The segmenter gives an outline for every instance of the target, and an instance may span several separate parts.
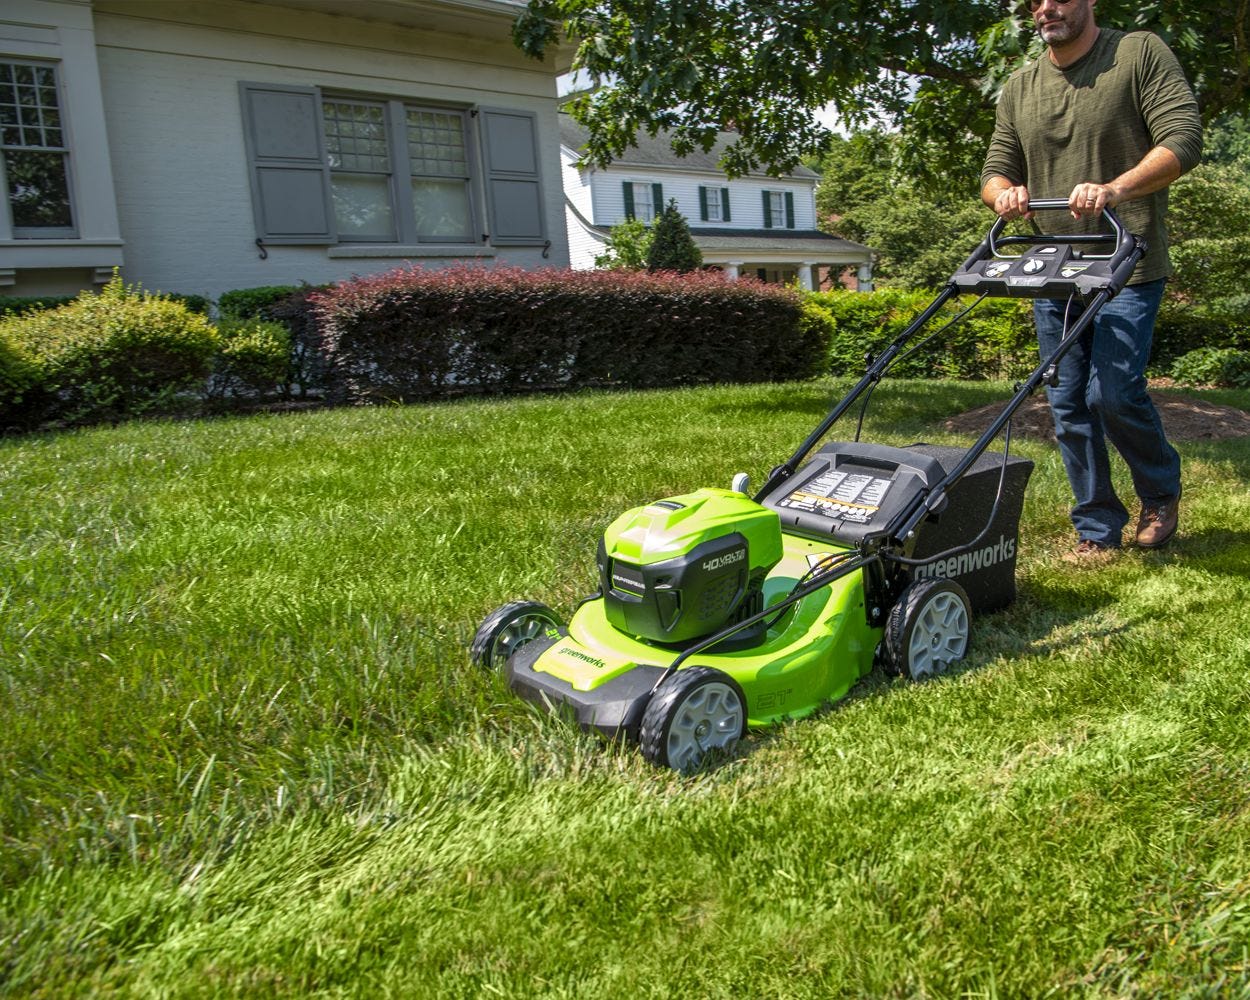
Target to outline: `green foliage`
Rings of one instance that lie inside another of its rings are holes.
[[[654,229],[640,219],[629,219],[610,228],[604,253],[596,256],[594,262],[595,268],[608,269],[639,270],[645,269],[651,244],[655,233]]]
[[[33,368],[38,385],[49,397],[50,411],[38,416],[74,423],[113,419],[169,408],[182,393],[200,390],[218,343],[214,329],[208,321],[179,303],[124,284],[116,274],[98,295],[86,291],[69,305],[0,320],[0,338],[13,346]]]
[[[237,319],[270,318],[268,311],[300,289],[301,286],[288,285],[265,286],[225,291],[218,299],[217,306],[219,314],[224,317],[232,317]]]
[[[75,296],[0,296],[0,317],[22,314],[56,308],[74,301]]]
[[[30,358],[13,340],[6,324],[0,320],[0,432],[14,426],[19,427],[30,422],[30,413],[36,409],[39,392],[38,370]]]
[[[732,126],[737,137],[721,160],[730,176],[741,176],[760,166],[781,174],[826,147],[831,135],[813,115],[831,105],[846,126],[859,127],[875,120],[900,130],[906,140],[900,154],[910,174],[929,192],[943,184],[973,187],[992,126],[995,97],[1009,73],[1042,49],[1029,15],[1005,3],[916,4],[910,0],[887,0],[868,11],[833,0],[796,4],[750,4],[700,0],[661,4],[643,0],[530,0],[513,33],[525,52],[538,58],[563,35],[577,44],[573,65],[592,85],[571,103],[571,115],[589,130],[587,161],[601,166],[621,156],[638,133],[670,129],[675,153],[710,149],[720,130]],[[1125,30],[1149,29],[1171,44],[1197,93],[1205,118],[1250,110],[1250,61],[1243,41],[1250,35],[1250,6],[1207,0],[1170,4],[1100,0],[1097,23]]]
[[[207,317],[212,311],[212,301],[208,297],[194,293],[190,294],[157,292],[161,297],[169,301],[181,304],[190,312]]]
[[[1180,357],[1172,364],[1171,375],[1177,382],[1189,385],[1228,387],[1233,388],[1250,388],[1250,351],[1230,348],[1199,348]]]
[[[950,301],[911,342],[914,347],[933,334],[934,342],[910,356],[902,356],[891,371],[896,377],[917,378],[1001,379],[1023,377],[1036,366],[1038,359],[1030,303],[1024,300],[986,299],[965,318],[945,332],[937,334],[943,325],[969,306],[971,301]],[[932,303],[935,293],[887,288],[868,293],[839,291],[812,294],[809,298],[829,312],[835,323],[830,350],[831,371],[837,375],[855,376],[865,371],[865,354],[878,355]]]
[[[926,200],[904,183],[889,196],[850,211],[832,227],[838,234],[874,249],[874,283],[882,286],[928,289],[942,286],[984,237],[994,218],[975,197],[935,204]]]
[[[647,254],[647,270],[652,271],[671,271],[679,273],[689,273],[697,270],[703,265],[702,255],[694,241],[684,215],[678,210],[676,199],[671,199],[654,223],[652,239]]]
[[[280,391],[286,385],[291,359],[291,333],[284,324],[255,318],[243,319],[225,317],[216,324],[220,347],[215,359],[211,394],[219,398],[230,397],[266,396]]]

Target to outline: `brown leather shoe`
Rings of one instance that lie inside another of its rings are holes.
[[[1105,545],[1089,539],[1082,539],[1073,550],[1067,553],[1062,557],[1065,562],[1086,566],[1098,565],[1108,562],[1113,559],[1120,549],[1115,546]]]
[[[1174,498],[1161,503],[1143,503],[1136,531],[1136,540],[1139,547],[1145,549],[1156,549],[1167,545],[1177,530],[1180,494]]]

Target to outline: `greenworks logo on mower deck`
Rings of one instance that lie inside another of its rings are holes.
[[[567,645],[563,645],[554,651],[557,655],[574,658],[601,669],[606,668],[606,663],[602,660],[592,656],[574,647]]]
[[[745,559],[747,554],[746,549],[741,549],[734,552],[712,559],[707,560],[702,563],[702,567],[705,571],[710,572],[735,564]]]

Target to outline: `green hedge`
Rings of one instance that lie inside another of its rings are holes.
[[[1037,351],[1031,316],[1031,303],[1025,300],[986,299],[964,319],[912,355],[901,358],[891,372],[900,378],[1011,379],[1025,376],[1037,364]],[[835,375],[856,375],[865,371],[865,353],[879,354],[911,324],[936,297],[936,292],[884,289],[871,292],[836,291],[812,294],[810,299],[830,311],[836,327],[830,346],[830,368]],[[949,301],[911,342],[915,346],[968,306],[970,299]]]
[[[313,298],[321,327],[327,382],[332,398],[353,401],[421,399],[473,391],[501,392],[592,386],[645,387],[800,379],[823,369],[828,333],[820,315],[804,312],[797,290],[749,281],[731,282],[712,272],[684,275],[614,271],[540,271],[462,266],[436,271],[408,268],[346,282]]]

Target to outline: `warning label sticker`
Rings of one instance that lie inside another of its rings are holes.
[[[827,517],[858,523],[868,523],[880,508],[891,484],[891,480],[864,474],[840,472],[829,472],[815,478],[780,501],[779,506],[817,513]]]

